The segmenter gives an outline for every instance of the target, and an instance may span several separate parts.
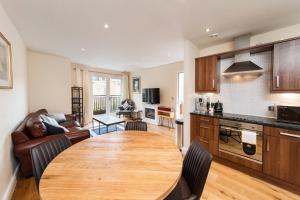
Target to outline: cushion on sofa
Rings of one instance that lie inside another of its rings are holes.
[[[28,119],[26,123],[26,127],[29,131],[28,132],[31,137],[35,138],[42,137],[46,131],[46,128],[42,122],[41,117],[37,115],[33,115]]]
[[[54,119],[50,117],[45,115],[41,115],[42,120],[46,128],[47,135],[48,134],[56,134],[68,132],[68,131],[69,130],[64,127],[58,124],[58,122]]]
[[[69,131],[65,128],[63,126],[50,124],[46,122],[43,122],[46,127],[47,133],[48,134],[58,134],[67,132]]]
[[[122,105],[122,107],[125,109],[123,110],[127,110],[130,105],[129,105],[127,101],[125,101]]]
[[[59,123],[62,123],[66,121],[66,117],[65,117],[64,113],[60,112],[61,113],[49,113],[45,115],[54,119]]]
[[[61,124],[59,125],[66,127],[64,128],[76,127],[80,127],[80,126],[79,122],[75,121],[66,121],[58,124]]]

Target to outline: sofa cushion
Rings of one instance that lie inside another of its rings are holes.
[[[29,133],[31,137],[35,138],[42,137],[46,131],[46,128],[42,122],[40,116],[34,115],[27,120],[26,124],[26,128],[27,128]]]
[[[60,113],[62,112],[58,113],[50,113],[46,114],[46,116],[50,117],[56,120],[58,123],[62,123],[66,121],[66,117],[65,117],[64,113]]]
[[[47,135],[48,134],[56,134],[68,132],[68,131],[69,130],[64,127],[58,124],[58,122],[54,119],[45,115],[41,115],[41,117],[46,128]]]
[[[122,107],[125,109],[123,110],[127,110],[130,105],[129,105],[127,101],[125,101],[122,105]]]
[[[58,134],[68,132],[68,130],[64,127],[60,125],[56,125],[50,124],[46,122],[43,122],[46,127],[47,133],[48,134]]]
[[[29,139],[27,135],[23,132],[19,131],[14,131],[11,136],[12,138],[13,144],[16,145],[29,141]]]
[[[66,121],[62,123],[60,123],[60,125],[66,127],[64,128],[76,127],[80,127],[80,124],[76,121]]]

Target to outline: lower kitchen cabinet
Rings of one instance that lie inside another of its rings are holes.
[[[300,186],[300,131],[296,131],[277,128],[269,127],[264,127],[264,141],[263,164],[263,172],[273,177],[278,178],[289,183],[294,184]]]
[[[191,129],[191,142],[195,139],[199,141],[202,146],[207,149],[210,153],[214,155],[218,155],[218,120],[214,118],[208,117],[199,116],[195,115],[191,115],[191,125],[190,123]]]

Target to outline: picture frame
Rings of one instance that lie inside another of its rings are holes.
[[[0,89],[12,89],[13,87],[13,83],[12,64],[12,58],[11,43],[6,39],[4,35],[0,32]]]
[[[132,80],[132,92],[135,93],[141,93],[141,81],[140,77],[133,77]]]

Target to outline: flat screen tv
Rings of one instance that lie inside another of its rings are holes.
[[[142,97],[144,98],[142,98],[144,103],[153,104],[159,104],[160,102],[160,89],[158,88],[144,88],[142,92]]]

